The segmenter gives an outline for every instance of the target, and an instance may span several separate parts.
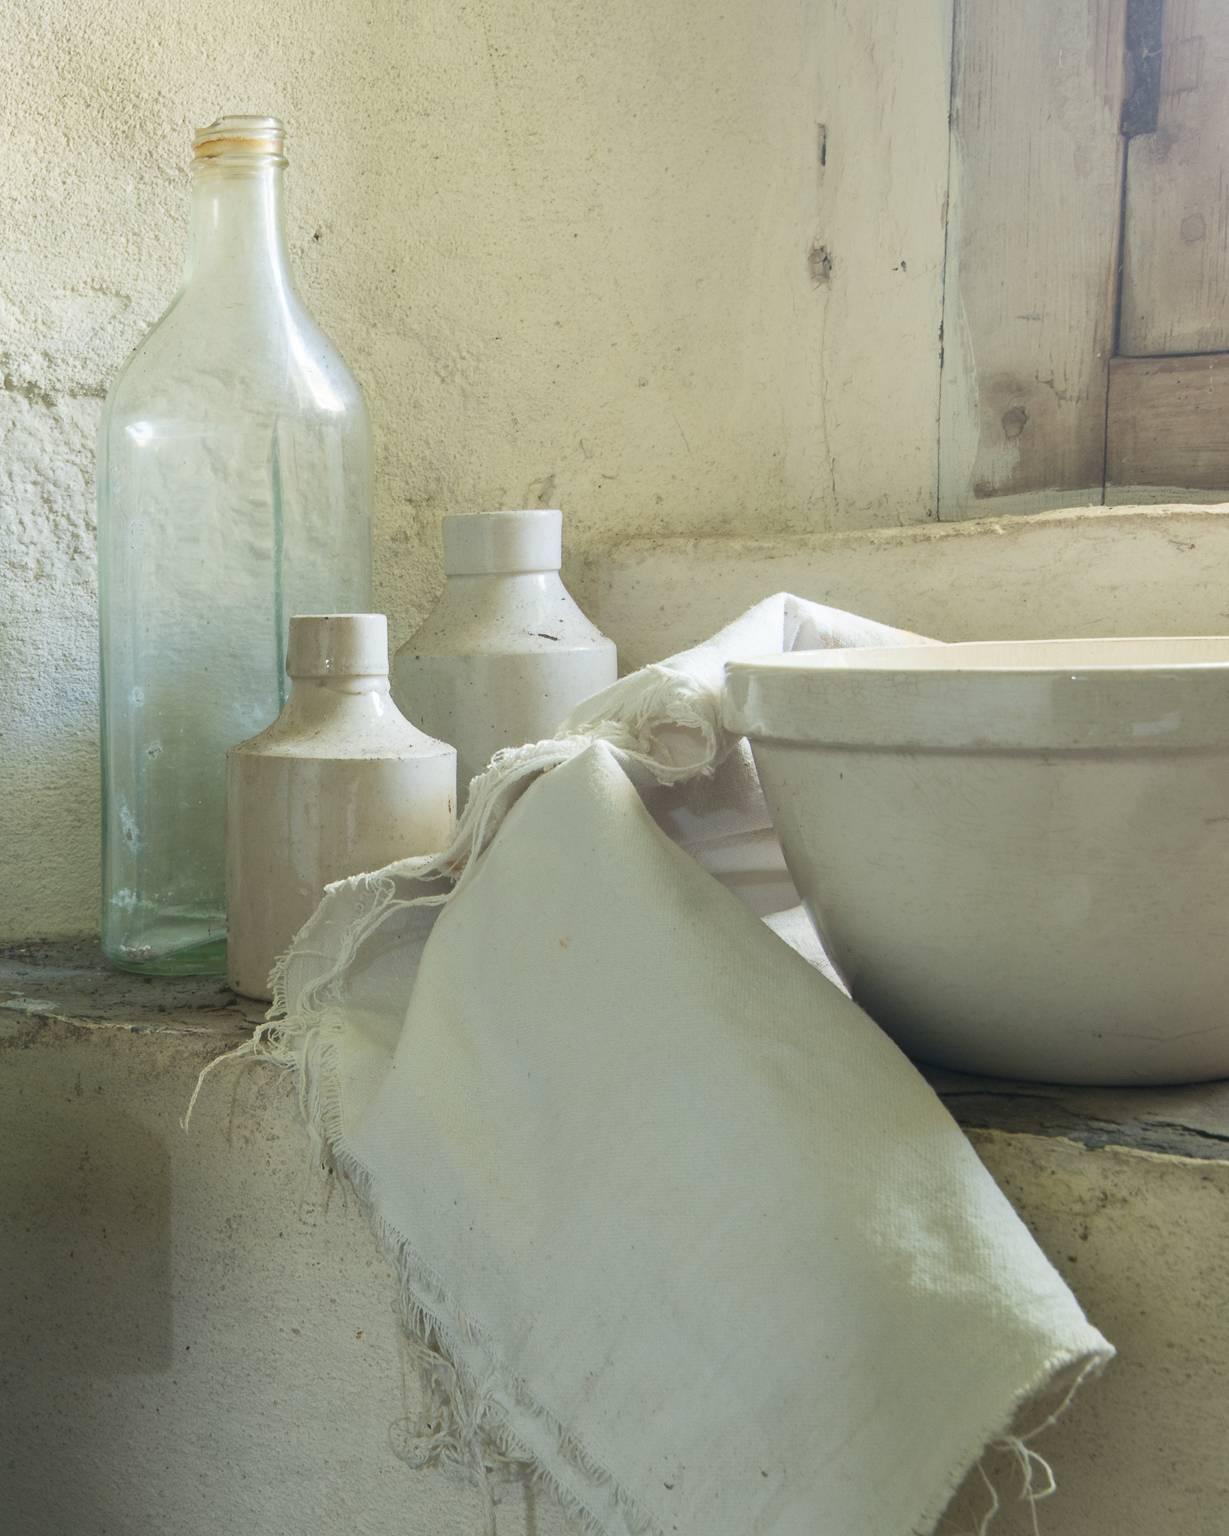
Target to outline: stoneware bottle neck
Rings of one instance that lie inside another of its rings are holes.
[[[408,727],[392,700],[388,676],[356,675],[339,675],[330,678],[309,677],[292,679],[286,703],[279,717],[269,729],[274,738],[301,738],[305,735],[351,745],[365,752],[378,742],[400,741]]]
[[[539,589],[560,582],[560,570],[556,568],[530,571],[506,571],[472,572],[449,574],[446,579],[448,584],[458,584],[492,582],[516,584],[526,588]]]
[[[391,690],[388,675],[339,675],[330,677],[300,677],[291,679],[291,697],[306,700],[321,695],[338,696],[344,698],[365,698],[369,696],[378,699],[387,696]]]
[[[340,614],[332,615],[296,615],[290,621],[286,668],[292,684],[287,710],[294,715],[343,710],[376,719],[387,713],[395,714],[389,695],[387,624],[382,614]]]

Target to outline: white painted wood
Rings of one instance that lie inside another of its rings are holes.
[[[828,501],[828,526],[850,528],[914,522],[936,516],[939,358],[948,150],[948,107],[952,0],[913,0],[913,4],[883,6],[864,0],[837,0],[816,7],[819,108],[816,177],[804,196],[814,218],[809,233],[811,279],[823,312],[822,344],[815,361],[818,418],[814,427],[826,447],[815,495]]]
[[[1171,0],[1163,6],[1160,94],[1156,132],[1131,138],[1128,152],[1120,352],[1133,356],[1229,350],[1229,186],[1225,177],[1226,145],[1229,141],[1229,9],[1222,0]]]
[[[1117,358],[1111,368],[1107,427],[1107,478],[1110,486],[1181,485],[1223,498],[1229,494],[1229,353],[1159,358]]]
[[[940,442],[940,516],[955,519],[987,515],[998,497],[1042,492],[1051,506],[1057,493],[1101,500],[1106,370],[1111,349],[1122,149],[1119,127],[1123,80],[1125,0],[1023,0],[1011,5],[958,0],[955,34],[950,221],[948,231]]]
[[[1115,502],[1121,502],[1139,506],[1156,507],[1178,503],[1189,505],[1218,505],[1224,501],[1225,493],[1224,489],[1206,489],[1169,485],[1116,484],[1110,487],[1109,493]]]
[[[573,573],[573,587],[591,615],[618,642],[623,668],[633,668],[698,642],[761,597],[783,589],[945,640],[1229,633],[1229,506],[1172,506],[1099,508],[806,538],[646,541],[627,544]]]

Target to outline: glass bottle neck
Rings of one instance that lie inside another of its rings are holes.
[[[229,163],[222,157],[193,163],[190,222],[185,287],[224,286],[230,301],[240,301],[247,295],[294,291],[284,227],[284,164],[271,156],[259,163]]]

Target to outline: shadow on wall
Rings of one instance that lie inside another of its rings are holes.
[[[89,1510],[98,1531],[122,1527],[122,1510],[114,1508],[115,1471],[129,1454],[123,1418],[110,1411],[114,1377],[153,1376],[172,1370],[171,1200],[169,1155],[162,1140],[103,1097],[101,1086],[87,1090],[78,1075],[70,1096],[58,1098],[15,1097],[5,1126],[9,1151],[0,1191],[0,1389],[8,1425],[0,1434],[0,1460],[7,1462],[7,1529],[39,1531],[48,1500],[47,1455],[37,1453],[53,1425],[59,1448],[52,1459],[80,1510]]]

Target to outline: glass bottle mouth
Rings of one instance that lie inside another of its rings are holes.
[[[193,137],[193,158],[195,163],[225,159],[230,162],[260,162],[285,166],[285,131],[282,122],[275,117],[239,114],[223,115],[205,127],[197,129]]]

